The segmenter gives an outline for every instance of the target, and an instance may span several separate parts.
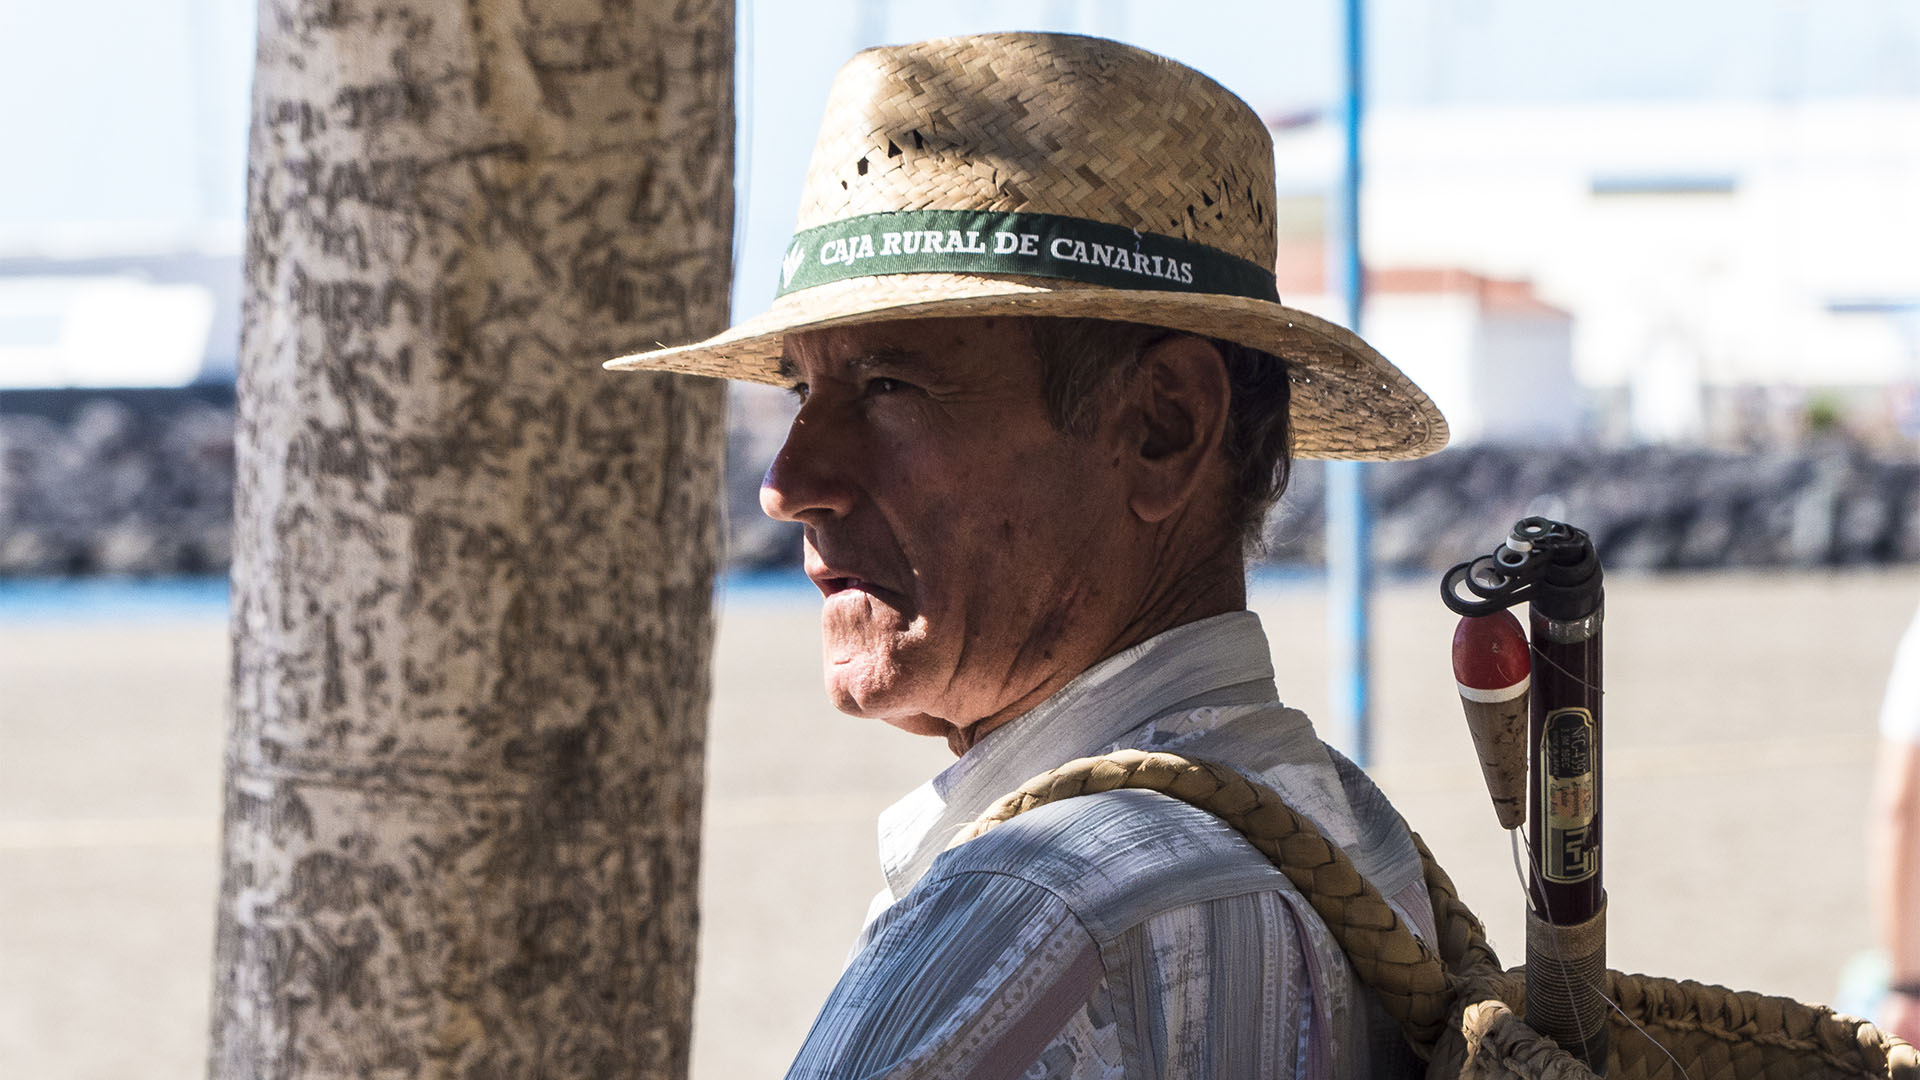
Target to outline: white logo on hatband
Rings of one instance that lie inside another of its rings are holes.
[[[1195,262],[1161,254],[1149,254],[1138,249],[1150,236],[1129,228],[1135,242],[1124,246],[1076,236],[1070,228],[1048,237],[1045,233],[996,230],[935,229],[871,230],[821,238],[816,256],[820,268],[809,280],[838,280],[848,277],[938,269],[957,270],[972,262],[983,272],[1050,273],[1045,269],[1026,270],[1019,265],[1036,258],[1041,265],[1066,263],[1191,286],[1195,284]],[[790,287],[820,231],[797,237],[783,259],[783,290]],[[901,269],[892,269],[890,261],[895,258],[918,260]],[[853,267],[868,260],[879,260],[877,268],[857,271]],[[1055,271],[1052,275],[1092,281],[1079,273]]]

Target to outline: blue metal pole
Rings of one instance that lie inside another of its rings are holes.
[[[1363,767],[1370,763],[1372,747],[1370,684],[1371,525],[1363,462],[1328,462],[1326,470],[1326,559],[1328,571],[1331,718],[1350,757]],[[1345,306],[1347,327],[1360,332],[1364,285],[1360,245],[1361,129],[1363,112],[1363,30],[1362,0],[1343,0],[1344,100],[1343,104],[1344,148],[1337,231],[1329,260]]]

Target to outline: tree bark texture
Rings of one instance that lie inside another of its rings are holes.
[[[211,1063],[215,1080],[322,1077],[683,1077],[689,1045],[699,821],[724,401],[717,381],[601,372],[597,361],[657,341],[693,340],[726,325],[732,200],[732,4],[718,0],[263,0],[255,87],[237,460],[233,685]]]

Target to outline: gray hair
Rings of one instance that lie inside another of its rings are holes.
[[[1238,343],[1195,335],[1217,348],[1226,366],[1231,393],[1222,447],[1234,472],[1229,514],[1246,550],[1260,551],[1265,517],[1285,489],[1291,466],[1290,385],[1288,366],[1282,358]],[[1098,319],[1031,317],[1025,319],[1033,347],[1042,362],[1043,391],[1051,418],[1058,429],[1080,438],[1090,437],[1100,417],[1153,344],[1184,332],[1151,325]]]

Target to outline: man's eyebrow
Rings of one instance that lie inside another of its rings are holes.
[[[848,369],[862,371],[878,368],[892,368],[913,367],[924,363],[925,358],[922,353],[903,346],[888,346],[874,349],[851,356],[842,362]],[[797,382],[800,376],[799,366],[790,356],[783,354],[777,359],[775,371],[779,378],[787,382]]]
[[[898,346],[889,346],[868,351],[849,358],[846,363],[849,368],[859,370],[867,370],[884,367],[889,368],[914,367],[924,362],[924,355],[909,348]]]

